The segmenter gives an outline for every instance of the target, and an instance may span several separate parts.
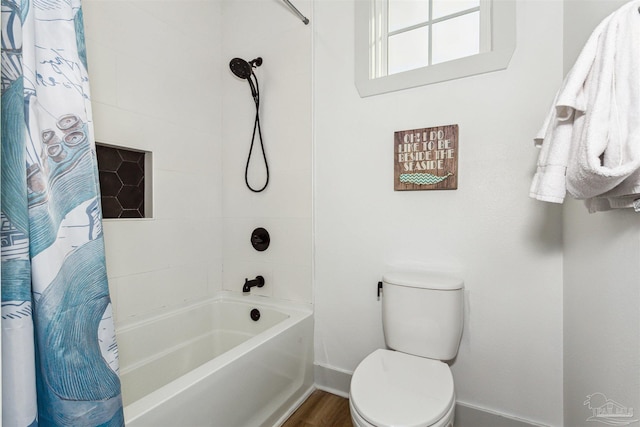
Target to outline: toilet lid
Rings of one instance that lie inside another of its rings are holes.
[[[360,415],[372,424],[379,426],[393,426],[420,427],[432,425],[443,417],[454,402],[454,390],[453,379],[449,367],[443,362],[389,350],[378,349],[362,361],[353,374],[350,389],[351,402]]]

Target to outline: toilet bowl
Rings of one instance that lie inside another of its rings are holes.
[[[350,392],[350,408],[353,425],[359,427],[453,427],[455,400],[453,378],[448,365],[440,361],[407,354],[391,350],[379,349],[370,354],[359,364],[352,377]]]

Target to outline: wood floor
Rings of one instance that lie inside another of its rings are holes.
[[[352,427],[349,409],[349,404],[348,399],[334,395],[325,391],[315,390],[309,397],[291,416],[281,427]]]

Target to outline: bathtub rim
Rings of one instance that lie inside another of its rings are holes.
[[[313,304],[274,298],[269,296],[252,295],[250,294],[246,295],[241,293],[230,291],[218,291],[212,296],[203,300],[185,302],[169,309],[171,311],[164,311],[160,312],[156,311],[142,315],[138,318],[132,318],[116,327],[116,333],[122,333],[134,328],[143,326],[157,320],[164,319],[183,312],[189,311],[195,308],[219,301],[230,301],[263,305],[269,308],[276,309],[280,309],[283,311],[291,310],[300,312],[313,311]]]
[[[249,295],[244,295],[232,292],[224,291],[215,294],[212,298],[189,305],[180,307],[173,311],[142,319],[123,327],[119,332],[148,324],[157,319],[166,318],[204,305],[224,301],[274,309],[287,314],[288,318],[209,361],[201,365],[143,397],[129,404],[124,407],[125,424],[134,420],[195,384],[205,380],[208,375],[221,369],[228,365],[238,358],[263,344],[273,337],[278,335],[313,315],[313,306],[309,304],[275,299],[268,297]]]

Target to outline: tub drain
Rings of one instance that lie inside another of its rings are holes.
[[[254,309],[251,310],[250,315],[250,316],[253,321],[257,321],[259,320],[261,315],[259,310],[254,308]]]

